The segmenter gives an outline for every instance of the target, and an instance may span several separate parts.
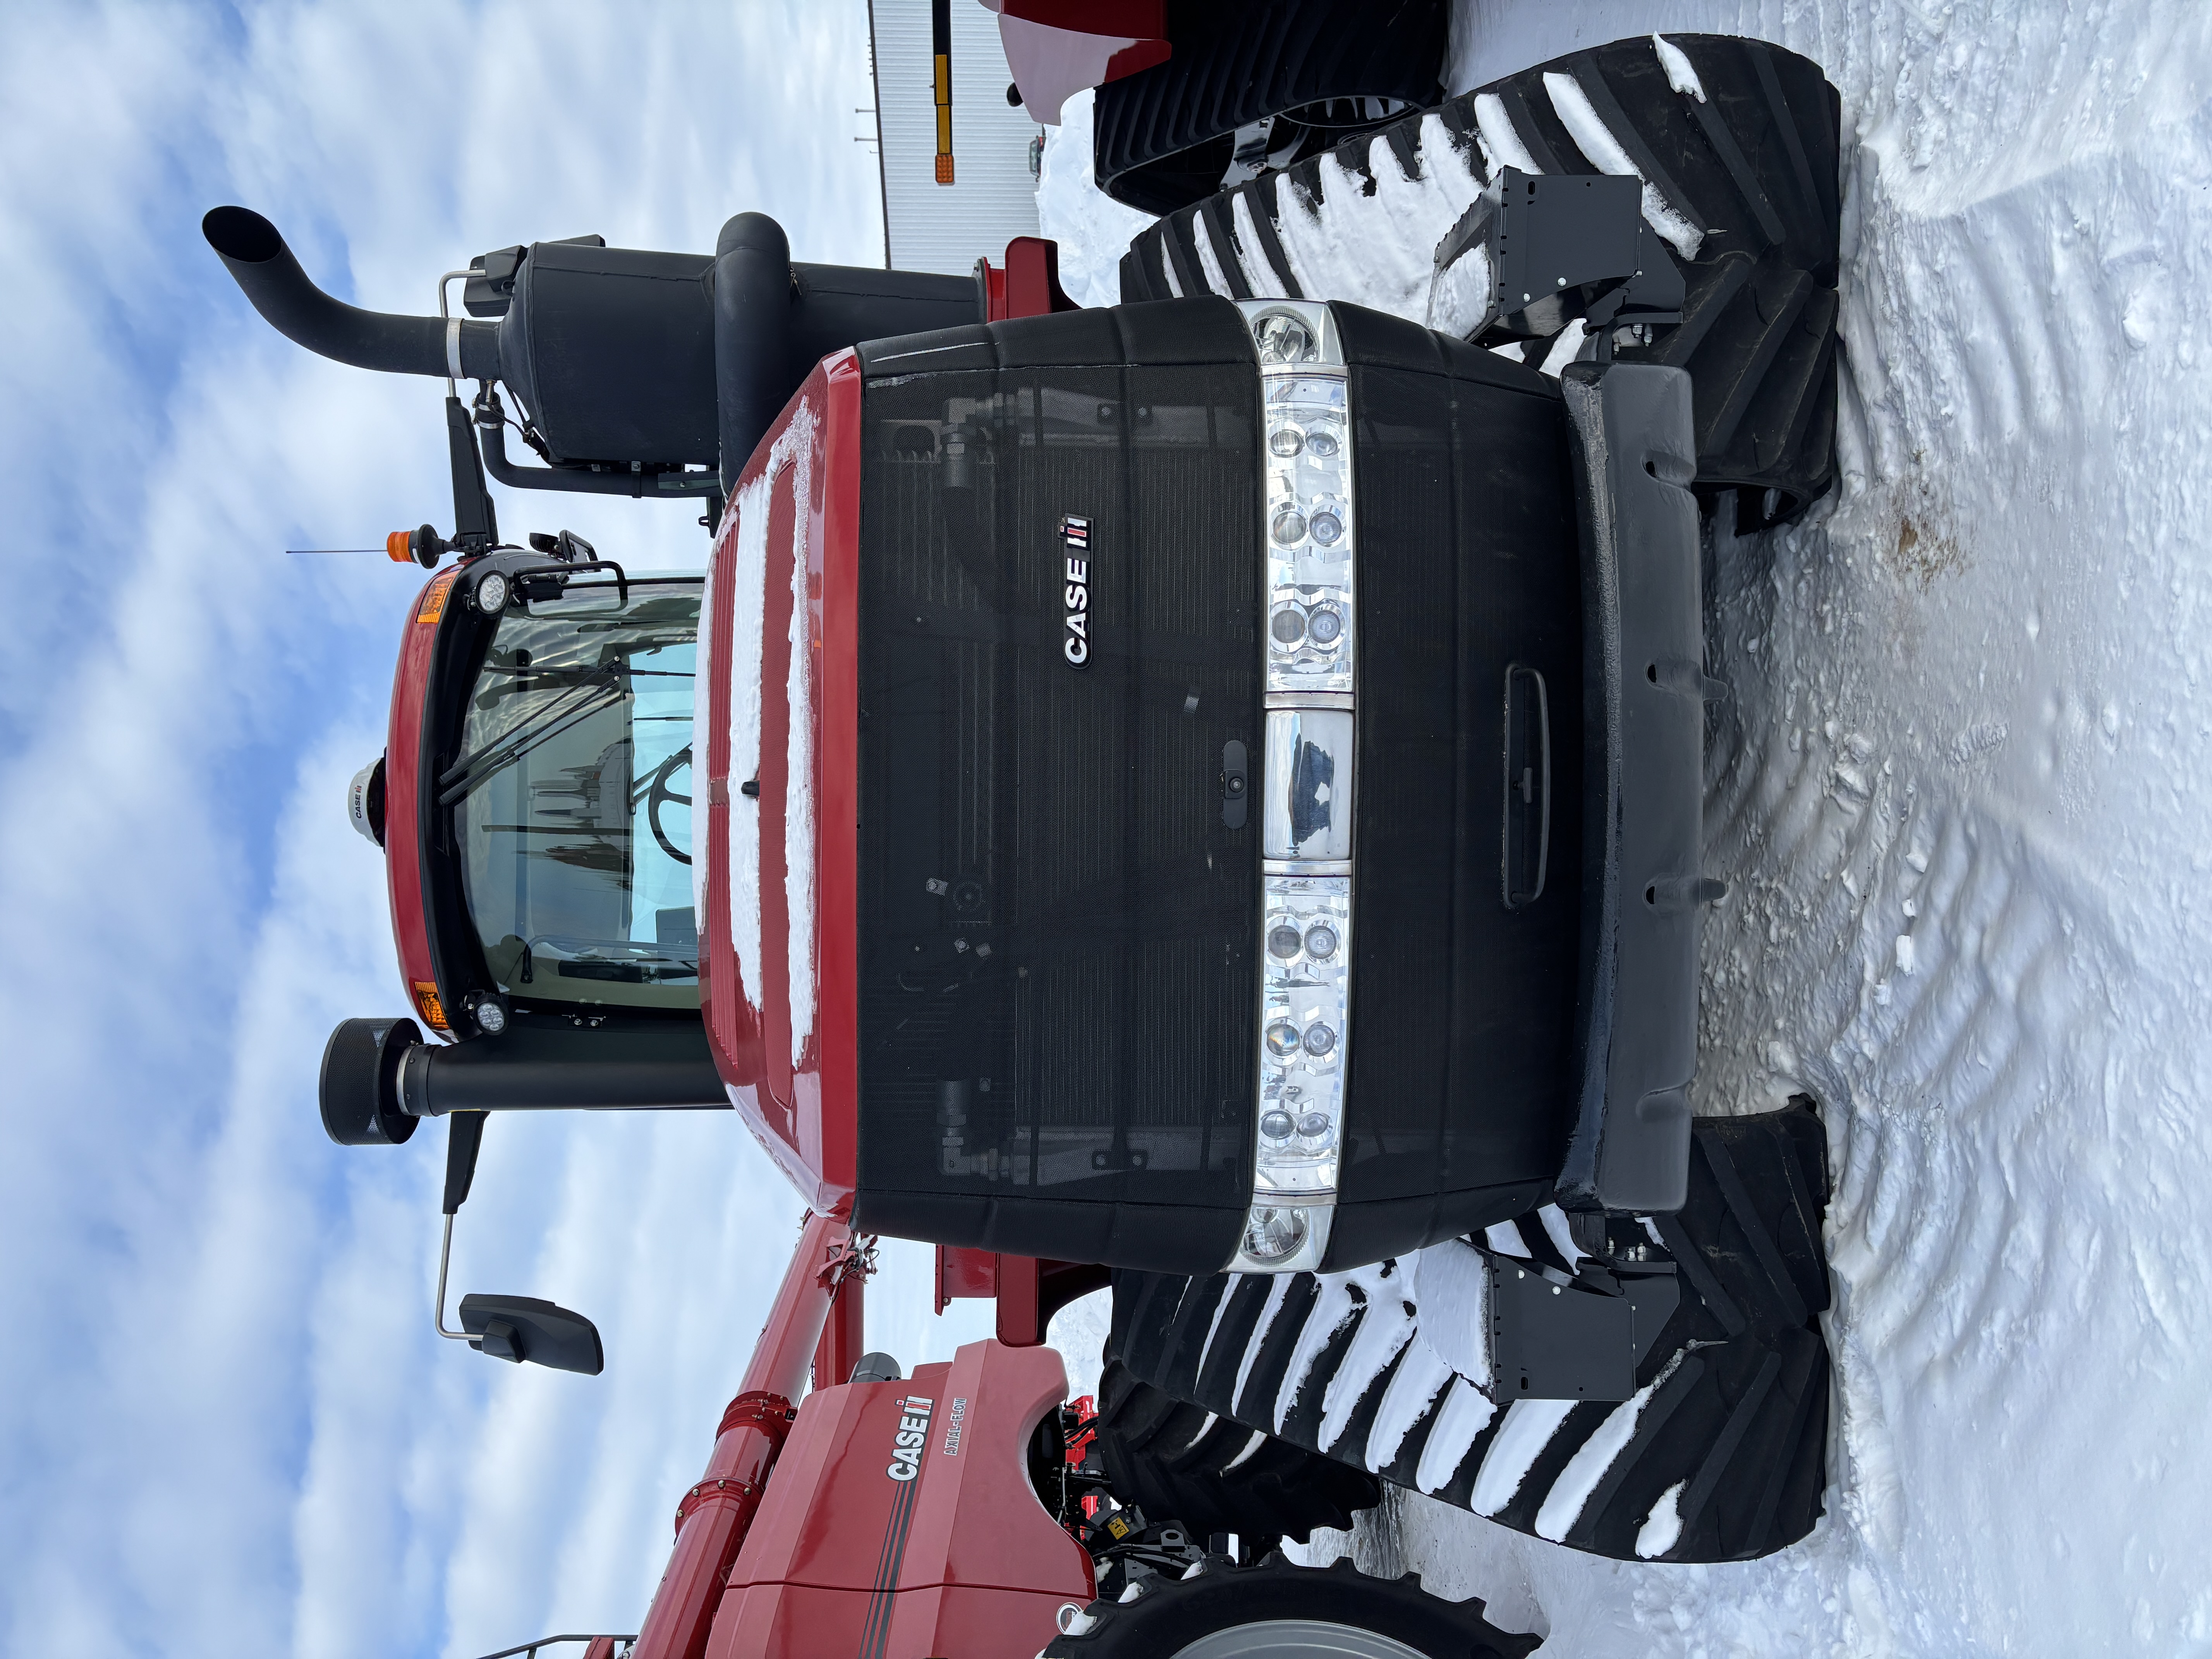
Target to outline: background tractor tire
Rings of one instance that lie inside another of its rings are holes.
[[[1400,306],[1401,301],[1348,292],[1307,293],[1298,272],[1300,240],[1405,235],[1404,226],[1364,226],[1386,173],[1433,184],[1429,199],[1440,221],[1419,234],[1440,243],[1497,164],[1567,177],[1618,169],[1624,156],[1647,181],[1645,218],[1679,239],[1668,251],[1686,280],[1683,321],[1616,356],[1681,368],[1692,376],[1699,495],[1735,490],[1741,532],[1792,519],[1829,489],[1835,475],[1840,136],[1839,98],[1815,64],[1765,41],[1687,33],[1665,37],[1672,64],[1649,35],[1572,53],[1453,98],[1436,109],[1346,140],[1330,151],[1179,208],[1135,238],[1121,263],[1121,300],[1131,302],[1218,291],[1234,300],[1277,296]],[[1584,153],[1562,111],[1572,115],[1607,165]],[[1553,342],[1538,339],[1524,349],[1526,361],[1543,365]],[[1400,313],[1426,323],[1421,305]]]
[[[1638,1364],[1633,1401],[1491,1400],[1464,1377],[1443,1371],[1415,1417],[1378,1445],[1372,1437],[1381,1404],[1398,1373],[1427,1363],[1408,1337],[1358,1389],[1330,1444],[1322,1443],[1330,1386],[1357,1354],[1377,1352],[1358,1338],[1371,1309],[1391,1319],[1408,1283],[1392,1263],[1330,1275],[1214,1275],[1200,1279],[1116,1272],[1109,1359],[1187,1403],[1540,1537],[1614,1559],[1710,1562],[1761,1558],[1806,1537],[1822,1512],[1831,1364],[1819,1320],[1830,1304],[1821,1228],[1828,1191],[1825,1131],[1802,1097],[1780,1112],[1694,1121],[1687,1202],[1680,1212],[1609,1223],[1610,1249],[1676,1264],[1680,1300]],[[1484,1239],[1493,1259],[1572,1274],[1548,1229],[1533,1214],[1489,1230]]]
[[[1170,0],[1168,24],[1173,55],[1162,64],[1097,89],[1094,127],[1096,177],[1108,194],[1140,210],[1159,215],[1186,206],[1219,191],[1234,155],[1237,130],[1284,114],[1334,141],[1437,102],[1450,18],[1448,0],[1250,0],[1242,6],[1215,0]]]
[[[1190,1406],[1138,1379],[1125,1366],[1109,1361],[1101,1377],[1096,1446],[1116,1498],[1137,1504],[1152,1521],[1176,1519],[1200,1541],[1215,1534],[1233,1533],[1249,1547],[1287,1537],[1304,1543],[1316,1526],[1348,1529],[1354,1514],[1381,1501],[1381,1484],[1373,1475]]]
[[[1276,1554],[1248,1567],[1208,1565],[1198,1576],[1177,1581],[1158,1577],[1139,1582],[1128,1601],[1097,1601],[1044,1650],[1042,1659],[1270,1659],[1277,1654],[1310,1659],[1521,1659],[1538,1646],[1538,1638],[1501,1632],[1487,1621],[1480,1601],[1450,1602],[1425,1592],[1413,1573],[1391,1582],[1359,1573],[1348,1559],[1327,1568],[1297,1567]]]

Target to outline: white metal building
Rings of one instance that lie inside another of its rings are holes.
[[[986,255],[997,264],[1012,237],[1039,234],[1030,147],[1043,130],[1005,98],[1012,77],[1000,47],[997,16],[974,0],[952,0],[951,45],[955,183],[946,186],[935,183],[936,129],[930,0],[869,0],[888,266],[902,270],[966,275]]]

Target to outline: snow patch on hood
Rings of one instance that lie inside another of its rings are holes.
[[[811,468],[817,428],[815,412],[803,401],[785,437],[793,441],[791,488],[794,507],[791,549],[792,615],[788,635],[787,782],[784,822],[787,951],[792,1065],[798,1068],[813,1032],[816,1002],[815,943],[815,805],[812,610],[809,601],[809,533],[811,508]],[[781,439],[771,456],[771,471],[785,450]]]
[[[819,422],[817,412],[803,399],[788,426],[775,441],[762,471],[741,486],[729,506],[738,520],[726,580],[732,584],[728,682],[729,776],[733,785],[758,776],[761,763],[769,507],[777,477],[787,467],[793,468],[794,595],[793,640],[805,640],[805,538],[811,457]],[[806,654],[795,647],[786,693],[792,697],[785,831],[787,896],[792,921],[789,950],[794,1050],[812,1025],[812,783]],[[727,916],[744,994],[758,1008],[765,987],[761,879],[761,817],[739,797],[733,799],[728,816]],[[708,862],[694,864],[695,905],[706,915]],[[792,821],[804,816],[804,865],[794,856]],[[709,624],[702,624],[701,661],[708,662]],[[721,604],[717,593],[705,609],[710,613]]]

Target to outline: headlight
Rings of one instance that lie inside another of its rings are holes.
[[[1242,1244],[1242,1253],[1257,1262],[1282,1265],[1308,1242],[1310,1226],[1306,1212],[1295,1207],[1255,1206],[1249,1213]]]
[[[498,1036],[510,1024],[509,1011],[503,998],[497,992],[479,989],[468,994],[461,1001],[465,1028],[471,1027],[485,1036]]]
[[[1297,373],[1266,375],[1262,400],[1268,439],[1263,468],[1267,512],[1267,585],[1271,621],[1266,682],[1269,691],[1351,691],[1354,676],[1349,635],[1354,607],[1355,536],[1350,504],[1352,485],[1347,443],[1348,412],[1345,380],[1317,366]],[[1317,631],[1310,619],[1326,614],[1332,619]],[[1287,629],[1281,619],[1294,613],[1299,621]]]
[[[508,578],[500,571],[495,570],[486,574],[474,586],[472,599],[476,608],[486,616],[495,616],[505,610],[510,595]]]
[[[1253,1200],[1230,1270],[1275,1273],[1318,1269],[1327,1250],[1342,1158],[1348,1030],[1352,836],[1357,544],[1347,378],[1334,317],[1327,307],[1299,301],[1243,302],[1260,362],[1265,442],[1262,455],[1265,733],[1262,752],[1262,988]]]
[[[1305,319],[1285,310],[1270,310],[1255,319],[1252,325],[1257,353],[1263,366],[1293,365],[1306,363],[1316,356],[1317,346],[1315,331]]]
[[[1312,1269],[1326,1246],[1328,1214],[1338,1182],[1342,1137],[1344,1055],[1348,1006],[1346,940],[1350,925],[1350,878],[1270,875],[1264,878],[1267,939],[1254,1206],[1233,1270],[1279,1272]]]

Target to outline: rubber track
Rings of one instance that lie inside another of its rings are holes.
[[[1374,1475],[1206,1412],[1137,1379],[1125,1366],[1109,1361],[1101,1376],[1097,1445],[1115,1498],[1137,1504],[1152,1520],[1177,1519],[1199,1540],[1217,1533],[1234,1533],[1244,1539],[1308,1539],[1313,1527],[1350,1528],[1354,1513],[1379,1503],[1382,1490]]]
[[[1655,1224],[1682,1273],[1682,1301],[1637,1371],[1644,1395],[1624,1449],[1610,1460],[1559,1540],[1589,1553],[1632,1560],[1647,1520],[1671,1492],[1681,1528],[1662,1560],[1716,1561],[1762,1557],[1805,1537],[1822,1511],[1830,1363],[1817,1319],[1830,1304],[1820,1230],[1828,1194],[1825,1133],[1808,1100],[1774,1113],[1696,1121],[1687,1204]],[[1369,1439],[1382,1398],[1428,1351],[1410,1340],[1374,1376],[1332,1446],[1319,1442],[1328,1392],[1378,1296],[1398,1294],[1395,1263],[1352,1274],[1196,1278],[1116,1273],[1109,1359],[1189,1405],[1471,1510],[1493,1448],[1529,1447],[1527,1428],[1565,1410],[1515,1483],[1503,1481],[1504,1457],[1486,1491],[1492,1518],[1532,1534],[1558,1480],[1607,1421],[1630,1406],[1518,1401],[1498,1410],[1466,1377],[1447,1376],[1397,1447],[1371,1451]],[[1534,1216],[1492,1229],[1481,1242],[1496,1255],[1568,1267]],[[1285,1384],[1302,1346],[1312,1356],[1291,1387]]]
[[[1178,1580],[1152,1577],[1135,1585],[1129,1600],[1096,1600],[1085,1610],[1081,1629],[1060,1635],[1045,1648],[1038,1659],[1164,1659],[1201,1638],[1250,1623],[1288,1619],[1324,1620],[1382,1633],[1434,1659],[1522,1659],[1540,1644],[1539,1638],[1502,1632],[1487,1620],[1481,1600],[1448,1601],[1423,1589],[1418,1573],[1388,1580],[1360,1573],[1348,1558],[1325,1567],[1300,1566],[1273,1554],[1247,1566],[1208,1562],[1196,1576]]]
[[[1540,173],[1595,173],[1560,117],[1546,75],[1571,78],[1623,151],[1680,216],[1704,233],[1692,260],[1675,257],[1688,289],[1683,325],[1618,356],[1683,367],[1692,375],[1699,484],[1707,497],[1726,487],[1741,489],[1738,526],[1747,529],[1793,517],[1827,489],[1834,477],[1840,102],[1814,64],[1770,44],[1725,35],[1668,35],[1692,64],[1705,99],[1675,92],[1648,35],[1574,53],[1455,98],[1439,107],[1167,216],[1136,237],[1121,265],[1123,301],[1158,300],[1208,289],[1318,299],[1355,297],[1304,293],[1284,244],[1285,215],[1303,210],[1327,224],[1343,191],[1374,196],[1378,164],[1417,180],[1428,175],[1427,148],[1449,144],[1458,164],[1436,176],[1455,181],[1463,167],[1486,180],[1494,165],[1480,123],[1486,97]],[[1209,283],[1197,244],[1203,234],[1223,276]]]
[[[1442,94],[1436,71],[1443,58],[1449,32],[1449,7],[1435,0],[1261,0],[1232,9],[1202,2],[1175,6],[1169,19],[1176,51],[1166,62],[1099,88],[1094,108],[1094,174],[1108,194],[1146,212],[1178,210],[1216,190],[1237,128],[1286,109],[1337,96],[1383,96],[1423,106]]]

